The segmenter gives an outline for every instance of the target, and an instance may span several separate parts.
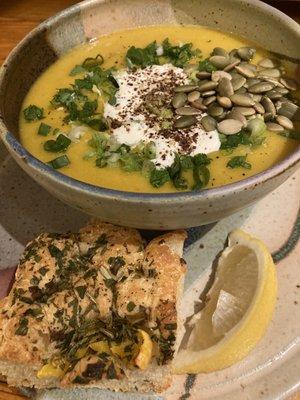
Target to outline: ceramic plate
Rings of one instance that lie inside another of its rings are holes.
[[[215,373],[184,376],[178,376],[168,391],[160,395],[117,394],[105,391],[89,389],[65,391],[56,390],[42,391],[34,396],[39,400],[76,400],[120,399],[128,400],[143,399],[160,399],[175,400],[194,399],[209,400],[284,399],[300,386],[300,304],[300,282],[299,271],[300,249],[300,223],[299,210],[300,188],[300,169],[296,174],[275,191],[253,206],[224,219],[217,223],[189,230],[189,235],[185,248],[185,258],[188,264],[182,313],[188,316],[192,314],[210,273],[212,262],[219,251],[223,248],[228,232],[235,228],[239,227],[263,239],[272,252],[277,267],[279,284],[278,299],[275,315],[264,337],[247,358],[231,367]],[[42,231],[62,232],[79,228],[90,218],[61,203],[32,181],[0,146],[1,171],[0,176],[0,269],[15,266],[24,246],[29,240]]]

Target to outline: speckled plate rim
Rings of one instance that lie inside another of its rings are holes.
[[[191,191],[176,193],[143,193],[117,190],[89,184],[63,174],[55,170],[32,155],[26,150],[12,133],[8,131],[0,113],[0,134],[4,143],[8,150],[13,150],[15,154],[21,158],[26,163],[35,169],[47,175],[52,181],[59,182],[63,182],[66,186],[74,188],[79,191],[87,191],[95,195],[99,194],[103,197],[109,198],[113,197],[128,202],[139,200],[149,203],[159,203],[163,200],[166,202],[181,202],[183,198],[187,200],[192,200],[209,196],[211,198],[218,198],[227,193],[233,193],[237,191],[247,190],[250,187],[259,185],[285,172],[299,164],[300,166],[300,146],[287,157],[280,162],[258,174],[252,176],[243,180],[218,187],[196,191]],[[10,63],[16,53],[34,37],[36,33],[42,30],[46,30],[60,20],[98,3],[98,0],[85,0],[64,10],[43,22],[31,31],[10,53],[0,69],[0,90],[5,74],[5,70],[4,65]],[[292,27],[298,35],[300,40],[300,26],[292,19],[277,9],[258,0],[233,0],[240,3],[251,4],[263,10],[271,12],[275,15],[288,26]]]

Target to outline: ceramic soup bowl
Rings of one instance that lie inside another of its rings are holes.
[[[164,194],[154,194],[134,193],[107,189],[84,183],[66,176],[54,170],[28,153],[18,140],[18,117],[23,99],[32,84],[41,73],[60,56],[75,46],[103,34],[134,27],[161,24],[197,24],[236,34],[241,37],[250,38],[266,49],[296,59],[300,59],[300,29],[298,24],[284,14],[269,6],[258,1],[234,0],[192,0],[184,2],[180,0],[88,0],[66,10],[44,22],[31,32],[9,55],[0,72],[0,129],[2,138],[9,152],[23,170],[52,194],[64,202],[87,213],[112,223],[140,228],[157,230],[183,228],[207,224],[218,220],[237,211],[255,202],[280,185],[294,172],[300,159],[300,148],[291,154],[281,162],[263,172],[238,182],[211,189],[191,192]]]

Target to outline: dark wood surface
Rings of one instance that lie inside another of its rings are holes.
[[[44,20],[67,7],[79,2],[75,0],[0,0],[0,65],[13,47],[29,32],[37,25]],[[266,1],[284,12],[299,22],[300,22],[300,1]],[[0,400],[20,400],[25,399],[16,389],[8,388],[6,384],[0,382]],[[300,394],[298,394],[289,400],[300,400]]]

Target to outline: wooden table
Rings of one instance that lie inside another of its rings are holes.
[[[48,1],[34,0],[0,0],[0,64],[2,63],[9,52],[28,32],[45,19],[61,10],[78,2],[75,0],[52,0]],[[295,19],[300,22],[300,6],[298,1],[268,1]],[[0,382],[0,400],[22,400],[26,398],[21,396],[17,390],[9,388],[5,384]],[[300,392],[299,394],[289,400],[300,400]]]

